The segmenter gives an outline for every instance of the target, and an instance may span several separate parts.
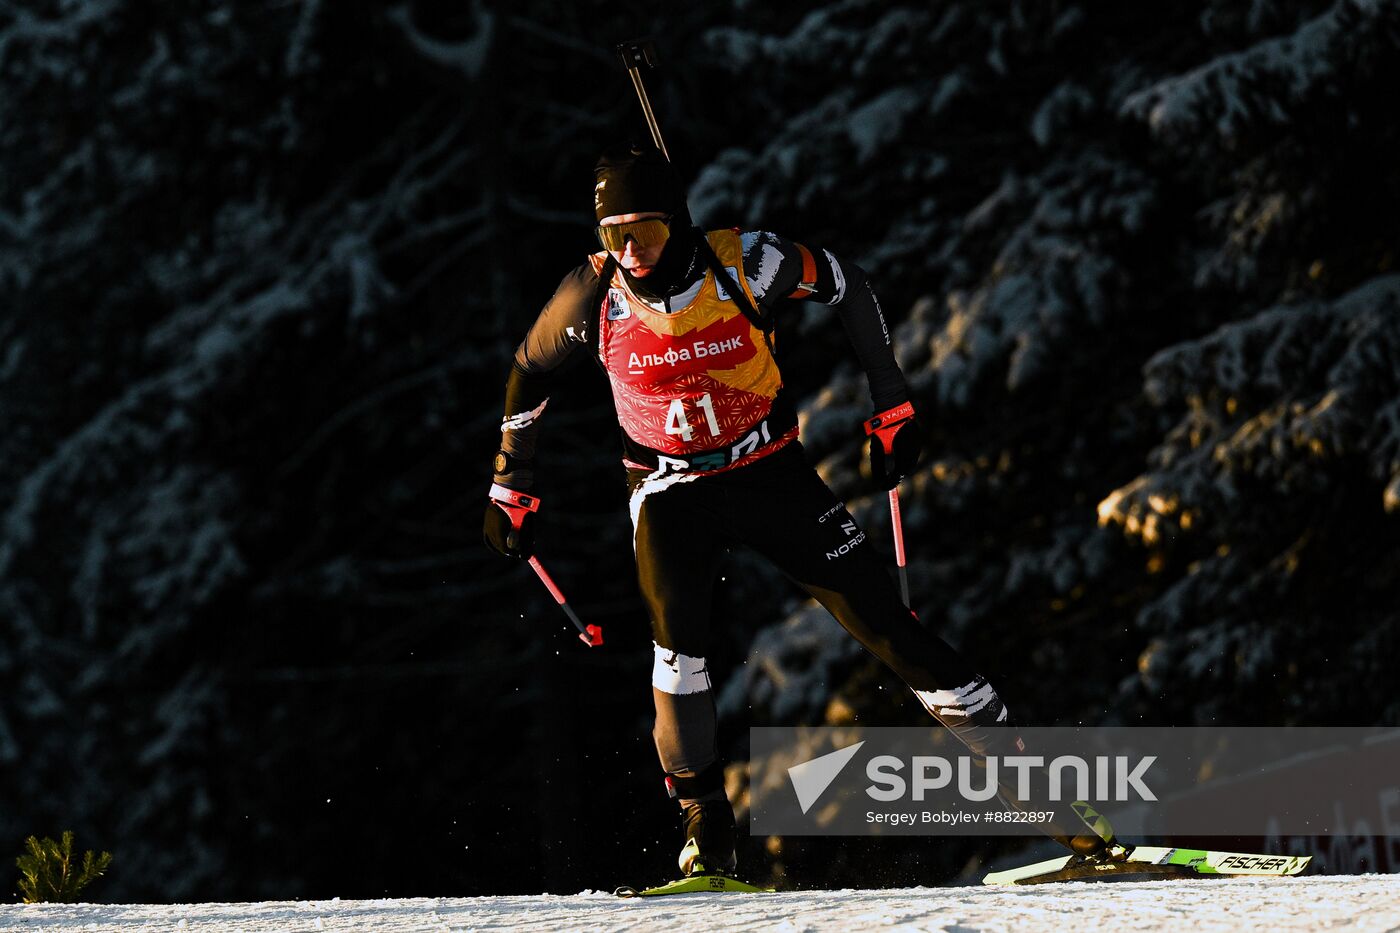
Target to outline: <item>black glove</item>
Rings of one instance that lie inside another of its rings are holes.
[[[869,441],[869,460],[872,479],[883,489],[893,489],[901,479],[913,472],[922,457],[923,449],[922,432],[915,419],[912,404],[906,403],[876,415],[865,423]]]
[[[483,538],[487,546],[505,556],[521,559],[532,557],[534,544],[534,530],[533,525],[538,504],[537,498],[495,485],[491,491],[491,498],[486,507],[483,529]]]

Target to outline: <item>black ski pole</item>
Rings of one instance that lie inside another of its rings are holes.
[[[624,66],[628,71],[637,94],[654,142],[667,161],[671,161],[641,75],[642,66],[655,67],[657,63],[654,43],[649,37],[631,40],[619,44],[616,48]]]
[[[532,555],[528,560],[529,565],[578,630],[580,640],[590,647],[603,645],[603,634],[600,625],[583,623],[568,603],[562,592],[537,558]],[[514,530],[518,533],[528,512],[537,512],[539,505],[538,498],[494,484],[491,491],[492,501],[506,513]]]
[[[871,443],[880,443],[886,456],[894,457],[893,443],[895,434],[902,423],[902,418],[912,417],[913,407],[907,402],[897,408],[868,419],[865,423],[866,434],[871,437]],[[902,598],[906,606],[912,608],[908,580],[904,535],[898,485],[897,483],[888,493],[894,540],[895,554]],[[893,424],[886,424],[892,417]]]
[[[557,602],[579,631],[579,638],[590,647],[598,646],[603,644],[603,639],[601,627],[593,624],[585,625],[579,618],[569,604],[561,591],[536,557],[532,556],[528,559],[529,564]]]

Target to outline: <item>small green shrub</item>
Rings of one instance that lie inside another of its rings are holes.
[[[81,869],[75,866],[73,858],[73,833],[65,830],[59,843],[46,836],[42,841],[32,835],[26,840],[27,854],[19,856],[16,861],[22,875],[20,882],[20,895],[24,903],[72,903],[77,901],[79,893],[92,881],[104,874],[113,859],[111,853],[103,852],[99,855],[90,850],[83,855]]]

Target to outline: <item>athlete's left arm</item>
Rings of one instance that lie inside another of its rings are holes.
[[[841,260],[823,248],[804,245],[769,232],[756,231],[742,234],[745,277],[760,306],[767,312],[782,298],[817,301],[836,307],[860,363],[867,375],[875,412],[883,412],[909,400],[908,387],[894,357],[889,328],[864,269],[851,262]]]

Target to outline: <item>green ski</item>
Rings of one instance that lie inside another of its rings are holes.
[[[982,881],[988,885],[1021,885],[1060,881],[1133,876],[1163,877],[1236,876],[1292,876],[1304,873],[1311,863],[1313,856],[1278,856],[1171,847],[1139,846],[1125,849],[1118,857],[1102,862],[1092,862],[1073,854],[1013,869],[989,873]]]
[[[755,886],[737,880],[726,875],[697,873],[656,887],[638,889],[627,886],[617,888],[614,893],[620,897],[644,897],[696,893],[773,893],[774,889]]]

